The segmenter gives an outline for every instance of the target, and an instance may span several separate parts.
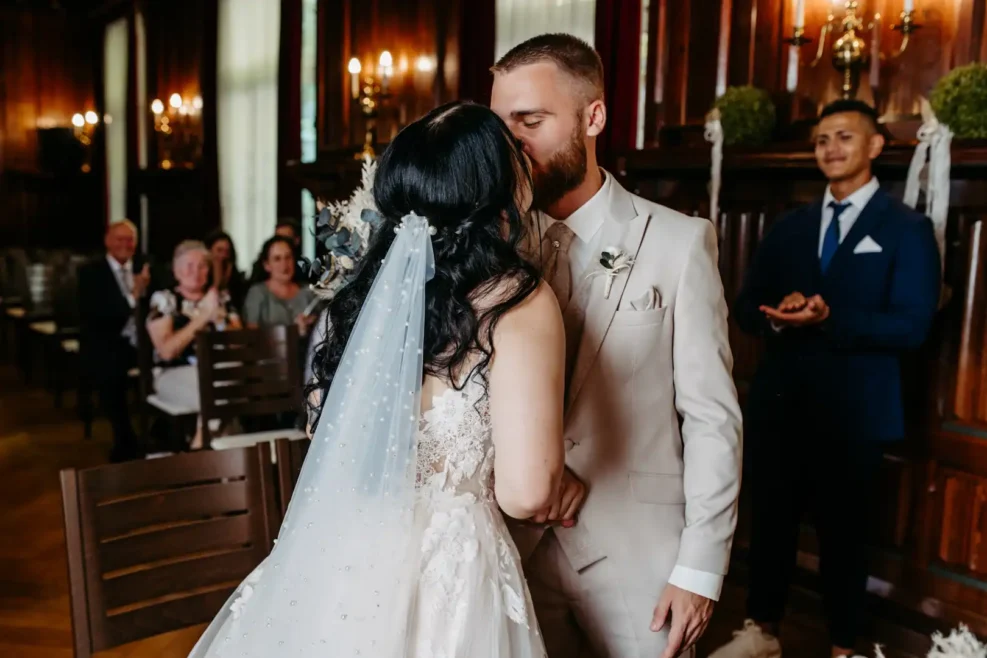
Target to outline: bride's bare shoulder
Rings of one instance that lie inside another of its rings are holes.
[[[533,332],[542,335],[548,334],[551,336],[564,337],[564,331],[562,317],[558,302],[550,286],[544,281],[540,281],[538,286],[519,303],[504,314],[495,330],[495,337],[518,333],[529,334]]]

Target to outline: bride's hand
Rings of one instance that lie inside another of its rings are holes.
[[[576,516],[585,501],[586,493],[586,487],[567,466],[563,473],[558,497],[551,507],[536,515],[532,520],[536,523],[558,523],[565,527],[571,527],[575,524]]]

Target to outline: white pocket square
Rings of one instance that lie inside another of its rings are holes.
[[[639,297],[631,301],[630,304],[631,308],[636,311],[648,311],[656,309],[661,301],[656,289],[653,287]]]
[[[884,250],[874,239],[869,236],[865,236],[855,247],[853,251],[854,254],[880,253]]]

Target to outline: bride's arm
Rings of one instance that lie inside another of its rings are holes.
[[[548,284],[543,283],[529,298],[502,317],[494,332],[494,359],[489,376],[491,417],[495,450],[495,495],[501,509],[510,516],[523,519],[533,516],[550,505],[557,495],[564,464],[563,415],[565,363],[565,333],[558,304]]]

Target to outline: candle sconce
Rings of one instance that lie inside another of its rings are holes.
[[[186,99],[176,92],[169,97],[167,106],[159,99],[154,99],[150,105],[150,109],[153,119],[154,138],[156,142],[159,164],[162,169],[170,169],[179,165],[191,169],[200,161],[202,150],[202,132],[201,113],[203,105],[201,97],[197,96],[191,99]]]
[[[375,147],[377,143],[377,122],[382,106],[390,96],[393,76],[393,58],[390,52],[386,50],[380,54],[376,71],[364,71],[359,59],[354,57],[349,60],[348,69],[351,79],[351,95],[365,121],[365,132],[362,150],[354,155],[354,159],[375,158]]]
[[[861,72],[871,61],[868,45],[860,35],[866,30],[872,32],[874,42],[870,44],[879,62],[897,59],[908,49],[911,33],[922,27],[914,18],[913,0],[906,0],[904,9],[899,16],[900,22],[892,25],[891,29],[902,34],[901,44],[889,58],[879,52],[881,16],[878,12],[867,25],[859,14],[859,4],[857,0],[846,0],[844,7],[844,16],[839,20],[832,10],[820,30],[815,58],[808,66],[814,69],[825,56],[829,38],[838,30],[842,33],[833,44],[831,52],[833,66],[842,75],[841,94],[846,99],[855,97],[859,86]],[[793,36],[784,41],[798,48],[813,41],[805,36],[804,17],[804,0],[796,0],[796,25],[793,29]]]
[[[396,60],[389,50],[383,50],[376,59],[376,66],[372,62],[365,66],[356,56],[350,59],[347,66],[350,82],[351,116],[363,118],[363,145],[361,150],[354,155],[355,159],[374,158],[380,134],[384,140],[391,138],[413,118],[432,106],[432,95],[429,91],[435,87],[436,63],[433,57],[420,54],[412,59],[406,53],[400,52]]]
[[[73,127],[73,135],[80,144],[82,149],[82,158],[81,171],[88,173],[91,169],[92,144],[96,128],[99,123],[99,118],[95,111],[90,110],[83,113],[78,113],[74,114],[71,120]],[[110,122],[109,115],[103,118],[106,123]]]

